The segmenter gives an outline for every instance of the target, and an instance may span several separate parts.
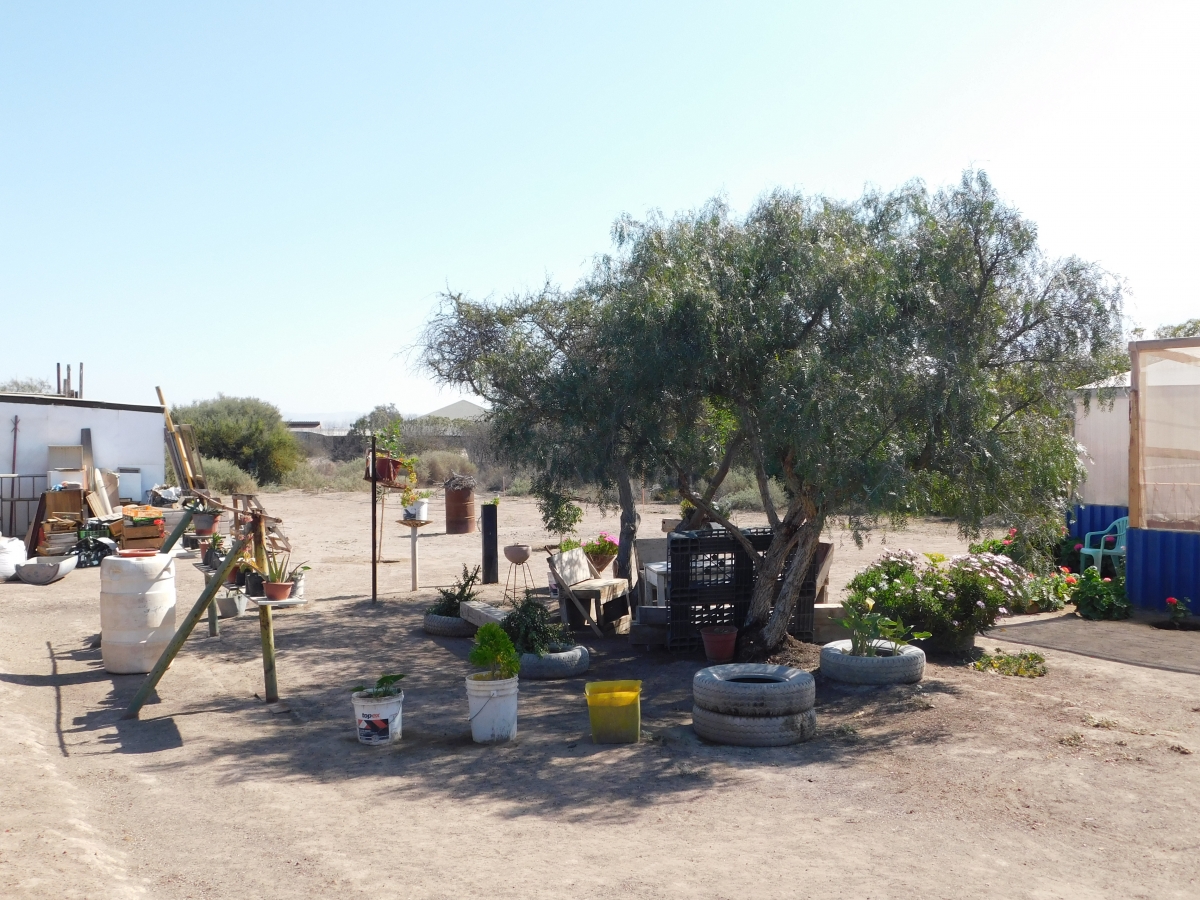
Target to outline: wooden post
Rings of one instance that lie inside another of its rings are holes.
[[[377,452],[376,437],[373,433],[371,441],[370,469],[371,475],[371,572],[372,602],[377,602],[377,557],[376,553],[377,525],[377,512],[376,507],[378,482],[377,475]]]
[[[210,637],[215,637],[219,636],[219,628],[217,602],[215,594],[213,598],[209,604],[208,609],[208,632]]]
[[[1129,392],[1129,423],[1130,427],[1128,473],[1128,493],[1129,523],[1130,527],[1145,528],[1144,505],[1144,490],[1142,464],[1141,420],[1138,369],[1139,363],[1137,351],[1131,347],[1131,384]]]
[[[161,553],[167,553],[178,541],[192,522],[193,514],[193,510],[186,509],[183,516],[180,521],[163,543],[159,551]]]
[[[183,470],[180,474],[184,477],[181,479],[187,483],[179,486],[190,491],[194,486],[193,478],[185,448],[177,430],[171,418],[161,387],[156,387],[157,396],[164,411],[165,424],[172,437],[172,441],[175,446],[179,456]]]
[[[270,704],[278,701],[278,692],[272,617],[272,610],[269,604],[259,604],[259,618],[263,660],[265,688],[265,701]]]
[[[253,549],[256,565],[266,579],[267,565],[266,534],[265,522],[261,511],[252,511],[251,515],[252,521]]]
[[[411,569],[411,590],[415,592],[419,588],[418,537],[419,527],[410,527]]]
[[[122,718],[127,719],[136,719],[141,708],[149,697],[213,599],[247,541],[239,540],[234,543],[229,553],[185,619],[134,697]]]

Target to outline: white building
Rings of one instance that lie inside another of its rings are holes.
[[[81,429],[90,429],[92,466],[121,473],[121,495],[141,503],[147,490],[165,481],[164,432],[164,412],[161,406],[124,404],[40,394],[0,393],[0,474],[0,507],[0,533],[22,536],[41,492],[53,486],[56,469],[70,469],[82,446]],[[15,502],[14,498],[33,499],[34,503]]]

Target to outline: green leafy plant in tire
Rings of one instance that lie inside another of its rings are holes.
[[[570,632],[545,605],[538,601],[531,591],[526,591],[523,600],[514,602],[513,607],[500,626],[509,637],[518,653],[530,653],[540,657],[560,647],[574,643]]]
[[[469,661],[474,665],[489,670],[489,680],[499,680],[511,678],[517,675],[520,667],[520,660],[512,641],[506,633],[496,623],[487,623],[479,628],[475,637],[475,642],[468,656]]]

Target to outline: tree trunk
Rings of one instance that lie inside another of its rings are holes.
[[[770,652],[783,645],[796,604],[815,553],[820,533],[820,525],[816,523],[807,523],[802,527],[792,564],[785,576],[780,592],[770,619],[762,632],[762,642]]]
[[[805,504],[794,501],[776,532],[756,578],[750,609],[738,642],[738,660],[744,662],[763,661],[782,645],[787,635],[787,629],[821,530],[821,523],[805,516]],[[778,578],[794,545],[795,555],[785,574],[782,585],[778,585]]]
[[[640,517],[637,511],[635,491],[629,473],[622,467],[616,477],[621,511],[618,555],[614,564],[614,576],[621,578],[633,579],[631,563],[633,547],[640,522]]]

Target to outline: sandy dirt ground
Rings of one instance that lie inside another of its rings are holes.
[[[594,746],[580,680],[521,683],[520,737],[503,747],[470,742],[463,686],[468,641],[426,637],[419,624],[434,591],[408,592],[407,532],[389,521],[380,580],[381,602],[370,603],[368,496],[264,495],[268,510],[283,517],[299,557],[312,562],[308,605],[276,616],[279,681],[290,711],[272,714],[263,703],[257,618],[223,619],[219,638],[198,627],[137,722],[119,719],[142,677],[107,675],[93,641],[99,629],[99,571],[83,569],[47,588],[0,584],[0,897],[9,898],[484,898],[786,898],[801,897],[1196,898],[1200,891],[1200,676],[1047,649],[1048,676],[1031,680],[981,674],[949,660],[931,660],[922,685],[877,689],[846,689],[818,679],[818,734],[809,744],[761,751],[700,742],[690,728],[690,681],[703,659],[633,651],[625,638],[579,638],[594,654],[590,679],[642,678],[645,739],[637,745]],[[406,671],[403,740],[384,748],[362,747],[355,740],[348,688],[385,670]],[[887,544],[948,553],[963,549],[952,525],[928,521],[860,548],[836,533],[835,589]],[[443,584],[480,556],[479,536],[445,536],[438,504],[421,544],[424,579]],[[501,542],[546,543],[531,502],[506,498],[500,508]],[[178,561],[180,616],[199,594],[202,581],[188,561]],[[1196,633],[1170,635],[1162,654],[1195,649]],[[592,510],[581,529],[585,535],[617,523]],[[646,509],[648,534],[673,510],[664,506]],[[1016,648],[992,633],[981,646]]]

